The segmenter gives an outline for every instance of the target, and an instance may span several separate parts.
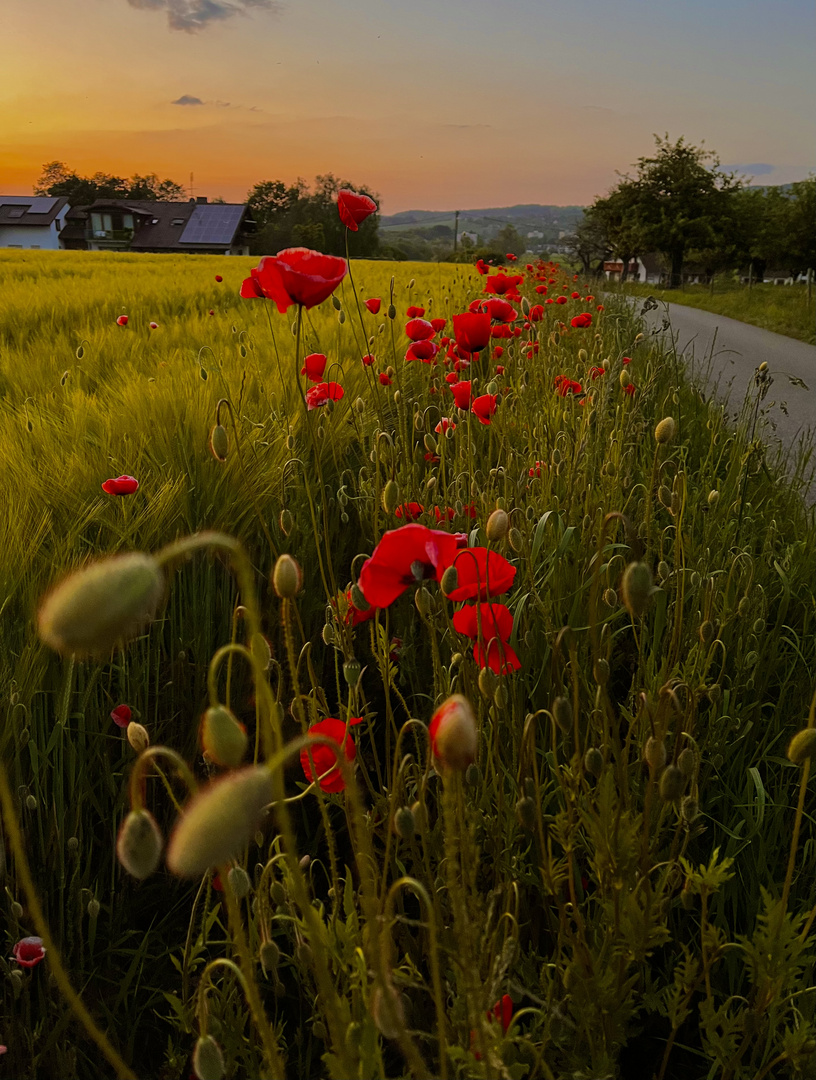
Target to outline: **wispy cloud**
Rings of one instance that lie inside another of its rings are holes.
[[[224,21],[238,15],[246,15],[252,8],[276,13],[280,11],[280,4],[275,0],[126,0],[132,7],[143,10],[166,11],[170,29],[194,33],[206,28],[211,24]]]
[[[195,96],[187,94],[185,94],[170,103],[173,105],[182,106],[200,106],[204,105],[203,100]]]
[[[219,100],[206,101],[196,96],[188,94],[184,94],[170,103],[171,105],[178,106],[196,106],[246,111],[253,112],[262,112],[265,111],[256,105],[250,106],[246,106],[225,101]]]
[[[753,163],[749,164],[733,164],[722,166],[726,170],[746,173],[755,176],[767,175],[774,171],[776,166],[765,163]]]

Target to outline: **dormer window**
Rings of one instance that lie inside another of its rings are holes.
[[[185,219],[181,218],[174,218],[170,223],[174,226],[180,226],[185,224]]]

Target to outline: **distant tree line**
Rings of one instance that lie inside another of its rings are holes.
[[[34,189],[33,194],[43,196],[62,196],[67,198],[72,206],[90,204],[99,199],[130,199],[144,201],[182,201],[187,197],[182,186],[169,179],[161,179],[154,173],[143,175],[135,174],[127,179],[98,171],[91,176],[80,176],[61,161],[52,161],[43,166],[43,171]]]
[[[626,278],[630,262],[647,253],[659,252],[666,261],[670,288],[682,284],[684,267],[691,263],[708,280],[725,270],[746,269],[759,281],[769,266],[786,269],[794,277],[816,266],[816,177],[782,187],[750,187],[733,172],[723,171],[716,153],[687,144],[682,136],[675,144],[657,135],[655,156],[638,159],[634,176],[626,174],[615,188],[588,207],[569,242],[586,273],[603,271],[603,262],[613,256],[623,262],[622,279]]]

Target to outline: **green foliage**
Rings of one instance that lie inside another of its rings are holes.
[[[129,180],[100,172],[87,177],[79,176],[61,161],[53,161],[43,165],[43,171],[34,188],[34,195],[65,196],[72,206],[89,204],[99,199],[132,199],[146,201],[179,201],[185,199],[186,193],[182,186],[169,179],[162,180],[154,173],[144,175],[134,174]]]

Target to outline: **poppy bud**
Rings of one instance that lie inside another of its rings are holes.
[[[619,381],[622,388],[626,389],[631,383],[631,379],[627,370],[623,369],[620,373],[619,377]]]
[[[250,643],[250,650],[258,665],[262,671],[268,671],[271,665],[272,657],[271,647],[270,643],[264,635],[257,633],[252,636]]]
[[[714,634],[714,628],[712,623],[709,620],[705,620],[700,626],[698,631],[700,640],[703,645],[707,645],[713,640]]]
[[[170,838],[167,854],[167,865],[171,872],[181,877],[197,877],[212,868],[224,864],[236,855],[255,833],[262,810],[272,801],[272,777],[266,766],[248,766],[238,771],[229,773],[209,785],[193,798],[184,809]]]
[[[681,813],[684,820],[687,824],[691,824],[696,820],[699,815],[699,805],[698,800],[691,796],[687,796],[682,799],[681,806]]]
[[[356,609],[361,612],[366,612],[370,609],[370,605],[363,594],[362,590],[358,584],[354,584],[351,588],[351,602]]]
[[[433,613],[433,601],[430,593],[423,585],[416,590],[414,599],[417,610],[423,618],[427,618]]]
[[[524,539],[520,530],[514,527],[511,527],[508,532],[508,542],[511,548],[514,552],[519,553],[522,551],[524,543]]]
[[[218,461],[223,463],[226,459],[229,447],[228,435],[226,430],[221,424],[217,424],[211,429],[209,440],[209,448],[214,458]]]
[[[632,562],[625,568],[621,586],[621,590],[624,604],[632,617],[643,616],[652,592],[653,584],[651,571],[647,564],[642,562]]]
[[[266,972],[276,970],[280,957],[280,948],[272,941],[265,941],[261,946],[259,952],[259,959],[262,966]]]
[[[79,657],[104,658],[117,646],[136,636],[153,618],[164,590],[164,580],[161,568],[155,559],[147,554],[132,552],[100,560],[69,575],[50,592],[41,605],[38,617],[38,629],[41,638],[59,653]]]
[[[230,710],[221,704],[207,709],[202,718],[199,733],[200,744],[207,757],[216,764],[223,767],[236,768],[244,758],[248,744],[248,740],[245,728]]]
[[[287,895],[286,890],[282,882],[275,880],[270,887],[270,899],[279,907],[287,903]]]
[[[343,667],[343,674],[347,685],[351,688],[357,687],[362,671],[362,667],[360,663],[357,659],[353,658],[344,662]]]
[[[716,506],[719,500],[719,490],[714,489],[709,492],[707,499],[708,504],[712,509]]]
[[[278,597],[282,599],[292,599],[297,595],[302,585],[302,572],[298,563],[291,555],[283,554],[277,560],[273,571],[272,580],[273,586]]]
[[[604,766],[604,758],[602,753],[597,747],[589,747],[584,756],[584,768],[587,773],[598,780],[602,774]]]
[[[578,358],[580,362],[586,362],[588,358],[588,354],[585,349],[581,348],[578,352]]]
[[[223,1055],[219,1045],[212,1036],[207,1035],[198,1037],[194,1050],[192,1064],[195,1077],[199,1080],[221,1080],[225,1075],[225,1065]]]
[[[397,314],[396,307],[392,304],[390,304],[387,310],[387,315],[389,319],[395,319]]]
[[[436,710],[429,726],[429,732],[433,754],[445,768],[463,772],[475,760],[478,743],[478,735],[475,718],[470,704],[467,699],[460,695],[452,695]]]
[[[346,320],[346,316],[344,311],[340,310],[338,314],[338,321],[342,326]]]
[[[163,845],[163,837],[154,817],[145,809],[130,811],[121,825],[117,840],[116,851],[120,864],[134,877],[142,881],[154,872],[158,865]]]
[[[92,898],[88,903],[86,910],[90,919],[94,920],[98,918],[101,911],[101,906],[99,902],[96,898]]]
[[[645,745],[643,755],[645,760],[652,770],[657,771],[661,770],[666,764],[667,756],[666,746],[664,741],[653,736],[650,736]]]
[[[676,432],[676,424],[674,418],[669,416],[662,419],[655,427],[655,438],[658,444],[662,445],[666,445],[672,441]]]
[[[286,444],[288,450],[293,450],[295,445],[295,441],[294,437],[291,433],[287,435]]]
[[[331,298],[333,306],[334,306],[335,310],[340,311],[341,309],[341,302],[335,293]]]
[[[613,608],[617,605],[618,599],[616,591],[611,588],[607,588],[603,594],[603,598],[608,607]]]
[[[23,917],[24,909],[22,905],[19,902],[15,901],[11,903],[11,912],[14,918],[19,921]]]
[[[376,986],[372,996],[371,1009],[371,1014],[376,1027],[385,1038],[396,1039],[405,1024],[405,1014],[402,999],[391,984],[384,987],[380,985]]]
[[[496,509],[491,514],[488,519],[486,526],[486,532],[487,538],[490,543],[497,543],[504,539],[507,535],[509,527],[509,519],[505,510],[501,509]]]
[[[658,498],[661,504],[666,508],[670,508],[672,503],[672,491],[665,485],[660,485],[658,492]]]
[[[251,882],[249,876],[244,868],[240,866],[234,866],[229,871],[227,878],[228,885],[233,893],[239,900],[248,896],[251,889]]]
[[[432,434],[427,433],[424,437],[424,444],[427,451],[432,454],[435,454],[437,449],[437,443]]]
[[[687,779],[691,778],[694,772],[696,764],[696,757],[694,751],[691,747],[687,747],[678,755],[677,764],[680,770]]]
[[[279,521],[279,525],[282,533],[288,537],[291,533],[293,526],[293,521],[291,513],[287,508],[283,508],[280,514]]]
[[[604,686],[608,683],[610,671],[608,661],[603,658],[599,658],[593,665],[593,676],[595,680],[599,685]]]
[[[671,802],[675,802],[679,800],[684,790],[686,781],[684,776],[680,769],[673,765],[668,765],[660,776],[659,789],[661,797],[664,801]]]
[[[498,677],[489,667],[485,667],[480,670],[478,681],[479,690],[487,700],[492,700],[494,696],[499,682]]]
[[[448,596],[459,587],[459,578],[457,568],[453,565],[447,567],[442,576],[440,585],[443,595]]]
[[[399,488],[396,481],[392,479],[386,483],[383,489],[382,496],[382,505],[386,513],[390,515],[394,514],[399,500]]]
[[[558,728],[565,734],[569,734],[573,726],[573,712],[572,707],[567,697],[562,695],[555,698],[552,705],[552,714]]]
[[[658,563],[657,570],[658,576],[661,581],[666,581],[670,575],[671,571],[668,563],[662,560]]]
[[[532,830],[535,826],[535,804],[532,798],[525,796],[518,800],[515,807],[517,820],[525,829]]]
[[[398,836],[407,840],[414,836],[416,829],[416,823],[414,815],[410,808],[403,806],[396,811],[394,818],[394,829]]]
[[[800,731],[792,738],[787,751],[787,757],[793,764],[798,765],[804,764],[806,760],[816,758],[816,728],[807,728]]]
[[[136,753],[141,753],[150,746],[150,742],[149,735],[144,726],[136,722],[131,721],[127,726],[126,735],[129,743]]]
[[[363,399],[358,396],[353,403],[353,408],[355,412],[359,415],[363,414],[365,410],[365,403]]]

